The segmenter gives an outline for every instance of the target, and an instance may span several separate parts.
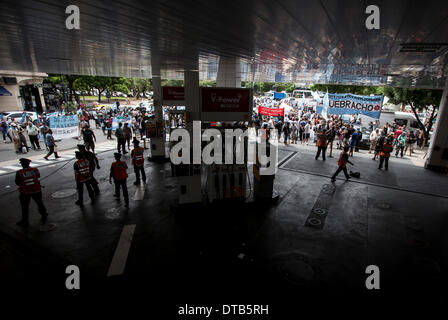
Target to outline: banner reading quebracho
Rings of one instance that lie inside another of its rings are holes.
[[[384,96],[381,95],[377,96],[368,96],[356,95],[348,93],[346,94],[329,94],[329,104],[327,110],[329,114],[362,114],[374,118],[379,118],[381,113],[383,100]]]

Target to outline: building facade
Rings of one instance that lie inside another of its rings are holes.
[[[48,77],[48,74],[35,72],[18,71],[0,70],[0,112],[19,111],[27,110],[28,111],[36,111],[40,113],[46,110],[45,107],[45,101],[43,96],[42,85],[44,79]]]

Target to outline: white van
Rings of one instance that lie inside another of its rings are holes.
[[[401,126],[405,125],[407,129],[414,129],[414,130],[419,128],[419,124],[414,114],[413,113],[405,112],[382,112],[379,121],[380,119],[380,125],[385,125],[387,121],[387,123],[392,124],[394,121],[397,125]]]

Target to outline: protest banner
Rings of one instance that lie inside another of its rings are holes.
[[[329,93],[328,96],[327,103],[324,107],[318,106],[316,111],[321,114],[325,108],[328,114],[336,114],[340,115],[349,114],[362,114],[374,118],[379,119],[381,113],[383,101],[384,96],[380,95],[376,96],[368,96],[356,95],[348,93],[344,94],[333,94]]]
[[[259,106],[259,114],[269,116],[275,117],[284,116],[284,108],[270,108]]]
[[[113,118],[112,119],[112,130],[116,130],[118,128],[118,124],[121,123],[128,123],[129,127],[132,123],[132,121],[131,117],[126,118],[122,118],[120,119],[115,117]]]
[[[71,115],[69,116],[53,116],[49,118],[49,127],[53,132],[53,136],[55,140],[65,139],[74,137],[78,137],[79,129],[79,120],[77,115]]]

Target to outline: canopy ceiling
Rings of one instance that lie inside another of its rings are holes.
[[[201,79],[216,79],[219,55],[241,57],[242,80],[294,82],[303,84],[322,83],[393,85],[427,88],[443,88],[447,71],[448,1],[375,0],[380,9],[380,30],[367,30],[365,26],[367,2],[359,0],[335,1],[272,0],[216,1],[212,0],[108,1],[0,0],[0,69],[32,71],[50,73],[140,77],[159,75],[168,79],[183,79],[183,70],[199,69]],[[76,4],[80,9],[80,30],[69,30],[65,28],[66,6]],[[418,44],[403,48],[402,44]]]

